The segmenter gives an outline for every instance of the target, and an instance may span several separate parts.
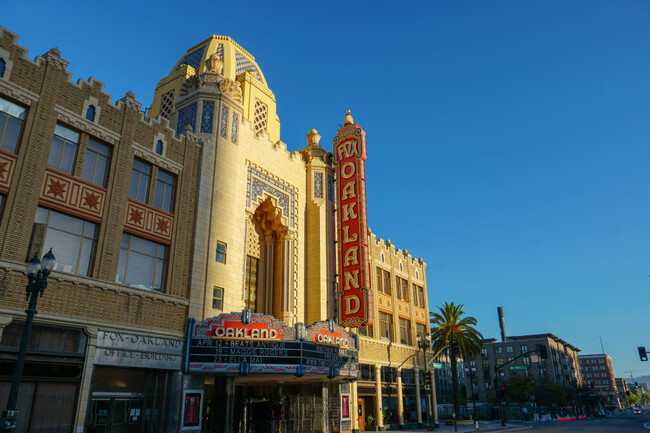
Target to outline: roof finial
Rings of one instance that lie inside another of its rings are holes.
[[[350,111],[348,108],[347,113],[344,118],[344,125],[349,125],[354,123],[354,121],[350,113]]]
[[[321,137],[318,133],[316,129],[311,129],[307,135],[306,138],[310,146],[319,146],[319,142]]]

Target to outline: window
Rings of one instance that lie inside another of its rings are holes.
[[[375,370],[374,366],[365,364],[360,364],[359,367],[359,379],[369,381],[375,381]]]
[[[48,161],[48,166],[62,171],[66,173],[71,174],[73,170],[79,139],[79,133],[58,124],[57,123],[51,145]]]
[[[175,176],[162,170],[158,170],[154,202],[154,206],[163,210],[170,212],[173,210],[173,204],[175,184]]]
[[[380,330],[380,338],[390,340],[388,341],[393,341],[393,330],[392,332],[393,322],[392,315],[383,312],[379,312]]]
[[[382,291],[383,293],[382,286],[382,277],[383,279],[382,269],[378,267],[376,268],[377,280],[377,291],[381,293]]]
[[[247,256],[246,260],[244,288],[245,292],[245,296],[246,308],[250,309],[255,311],[256,301],[257,284],[258,274],[258,266],[259,260],[256,258],[251,256]],[[225,255],[225,248],[224,253]]]
[[[482,348],[481,351],[481,356],[485,358],[489,357],[488,356],[488,352],[487,348]]]
[[[108,163],[110,159],[111,149],[107,146],[99,143],[92,139],[89,139],[81,177],[82,179],[103,187],[106,186]]]
[[[395,382],[397,377],[396,370],[396,369],[384,366],[382,366],[380,372],[381,370],[381,378],[382,382]]]
[[[508,353],[513,353],[513,346],[507,346],[506,349]]]
[[[156,149],[155,152],[160,155],[164,154],[163,153],[163,144],[162,140],[158,140],[156,145]]]
[[[500,346],[496,348],[496,353],[502,353],[502,346],[501,348]]]
[[[167,247],[161,244],[128,234],[123,234],[118,267],[118,272],[116,281],[121,284],[146,290],[153,290],[161,292],[164,284],[164,275],[167,262]]]
[[[410,321],[406,319],[401,318],[399,319],[400,327],[400,342],[401,344],[410,345],[411,343],[410,332]]]
[[[501,358],[497,358],[496,361],[496,365],[499,366],[502,364],[503,364],[503,359]]]
[[[383,270],[383,285],[384,293],[391,296],[390,272]]]
[[[413,288],[414,294],[414,302],[417,306],[421,307],[425,307],[424,296],[424,290],[422,286],[414,285],[414,290]],[[417,290],[417,298],[415,298],[415,293]]]
[[[224,289],[219,287],[214,287],[213,289],[213,293],[212,308],[214,309],[223,310],[223,293]]]
[[[408,281],[398,276],[396,276],[396,287],[397,295],[398,299],[406,301],[408,301]]]
[[[373,325],[368,325],[366,326],[357,328],[358,334],[358,335],[363,336],[370,337],[370,338],[374,337],[373,329]]]
[[[528,350],[527,345],[522,345],[521,348],[521,353],[523,354],[528,353]]]
[[[216,257],[216,262],[224,264],[226,264],[226,252],[227,248],[226,244],[221,242],[217,242]]]
[[[16,154],[17,144],[19,140],[26,115],[26,109],[23,108],[4,99],[0,98],[0,148]]]
[[[148,190],[151,171],[151,166],[148,164],[137,159],[134,158],[129,193],[129,197],[143,202],[147,201]]]
[[[54,270],[79,275],[88,275],[96,238],[96,224],[39,206],[36,213],[35,224],[43,224],[46,228],[44,239],[42,243],[43,247],[41,254],[52,248],[57,262]]]
[[[86,120],[91,121],[89,122],[94,122],[96,113],[96,109],[93,105],[89,105],[86,112],[86,117],[85,115]]]
[[[422,324],[417,324],[416,322],[416,334],[418,338],[423,339],[428,335],[426,328],[426,326]]]
[[[0,78],[4,77],[4,75],[6,67],[6,63],[4,59],[2,58],[0,58]]]
[[[483,359],[483,366],[485,367],[489,367],[490,363],[489,365],[489,360],[487,359]]]

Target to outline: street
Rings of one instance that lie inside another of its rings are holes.
[[[479,430],[485,432],[507,431],[554,432],[587,432],[591,433],[610,432],[650,432],[650,411],[644,408],[641,415],[634,415],[631,410],[627,410],[623,411],[619,414],[603,418],[594,418],[586,420],[562,422],[537,423],[533,424],[526,423],[518,425],[514,424],[510,424],[504,428],[490,426]],[[466,432],[475,431],[475,430],[464,427],[458,431]]]

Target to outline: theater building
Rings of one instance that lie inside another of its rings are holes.
[[[426,421],[422,354],[415,338],[428,332],[425,262],[371,233],[366,226],[363,164],[366,134],[348,113],[333,145],[356,142],[346,160],[321,147],[318,131],[309,129],[303,149],[291,152],[281,140],[275,97],[253,55],[227,36],[212,36],[187,50],[159,82],[146,114],[130,92],[114,104],[96,79],[71,83],[66,62],[56,48],[31,61],[12,33],[0,27],[0,277],[4,293],[0,306],[0,405],[5,402],[24,315],[24,259],[52,247],[59,263],[39,304],[27,371],[20,396],[22,431],[35,431],[37,423],[59,423],[61,432],[181,432],[351,431],[413,425]],[[355,185],[342,189],[354,172],[340,169],[354,161]],[[337,216],[345,213],[346,230]],[[355,327],[372,319],[372,326]],[[344,266],[356,266],[357,275]]]
[[[177,430],[182,373],[183,346],[189,305],[189,275],[200,151],[196,138],[187,134],[176,135],[165,119],[144,120],[141,106],[130,92],[114,104],[98,80],[72,82],[67,63],[55,47],[32,61],[13,33],[0,26],[0,358],[0,405],[5,408],[25,316],[26,259],[52,250],[58,262],[39,301],[18,400],[19,417],[16,432],[73,432],[146,431],[169,432]]]

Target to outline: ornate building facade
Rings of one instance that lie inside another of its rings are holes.
[[[71,82],[66,63],[55,48],[32,62],[11,32],[0,27],[0,169],[0,270],[4,294],[0,305],[0,359],[4,364],[0,378],[0,405],[4,403],[23,320],[24,259],[52,247],[59,263],[40,303],[34,333],[43,336],[30,346],[29,361],[77,366],[64,377],[37,374],[23,378],[20,425],[24,432],[56,415],[60,431],[112,432],[128,424],[130,431],[257,432],[282,424],[284,430],[343,431],[421,423],[426,416],[422,353],[418,352],[417,336],[429,333],[425,262],[367,232],[373,325],[352,330],[339,327],[335,167],[332,154],[320,146],[318,132],[310,130],[303,150],[290,152],[281,140],[275,97],[254,57],[229,37],[213,36],[189,49],[158,84],[146,116],[131,92],[114,105],[98,80]],[[48,406],[39,404],[53,386],[56,391]],[[47,414],[29,412],[35,401]],[[59,344],[56,348],[42,345],[53,338]]]

